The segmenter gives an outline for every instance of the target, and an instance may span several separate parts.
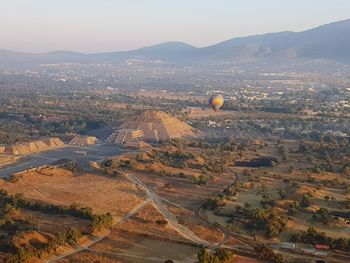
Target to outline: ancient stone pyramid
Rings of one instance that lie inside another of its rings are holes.
[[[119,128],[122,129],[142,130],[144,134],[144,139],[147,141],[152,141],[156,142],[163,141],[176,138],[192,136],[195,137],[194,128],[182,121],[163,112],[155,111],[146,111],[139,116],[133,120],[123,123]]]

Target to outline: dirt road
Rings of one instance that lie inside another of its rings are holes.
[[[168,205],[173,206],[184,210],[202,219],[200,215],[199,210],[193,212],[177,204],[157,195],[154,191],[145,184],[135,175],[125,174],[126,178],[135,184],[141,190],[145,190],[147,198],[142,203],[135,207],[127,214],[115,223],[115,225],[119,224],[127,220],[137,213],[141,209],[148,203],[152,203],[157,210],[162,214],[167,221],[169,226],[179,233],[183,237],[191,242],[205,246],[213,250],[218,247],[224,244],[228,236],[227,232],[218,227],[218,229],[223,233],[224,237],[220,242],[216,243],[212,243],[205,240],[199,237],[194,233],[186,226],[179,223],[175,215],[169,210]],[[52,263],[84,250],[88,250],[96,252],[107,253],[110,252],[98,251],[89,248],[97,243],[101,241],[108,236],[110,232],[107,232],[104,236],[98,237],[92,240],[88,245],[84,246],[77,247],[76,249],[59,256],[50,259],[47,263]],[[129,254],[123,253],[119,256],[129,256]],[[212,223],[204,220],[210,224]]]
[[[48,263],[53,263],[65,258],[69,256],[84,250],[88,249],[95,244],[101,241],[105,238],[110,234],[109,230],[107,233],[102,236],[97,237],[91,240],[88,244],[84,246],[80,246],[68,252],[50,259],[51,260],[45,261]],[[129,212],[121,218],[118,221],[114,223],[114,226],[119,224],[132,217],[133,216],[146,205],[151,201],[147,198],[145,201],[135,207]]]

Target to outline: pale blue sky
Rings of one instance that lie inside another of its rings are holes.
[[[0,48],[13,50],[37,52],[57,50],[69,50],[87,52],[111,51],[126,50],[168,41],[183,41],[196,46],[206,46],[234,37],[289,30],[294,31],[300,31],[331,22],[350,18],[350,0],[345,0],[0,0]]]

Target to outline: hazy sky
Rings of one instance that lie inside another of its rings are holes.
[[[131,49],[168,41],[183,41],[196,46],[207,46],[233,37],[287,30],[300,31],[331,22],[350,18],[350,0],[344,0],[0,0],[0,48],[23,51],[38,52],[57,50],[69,50],[87,52],[114,51]]]

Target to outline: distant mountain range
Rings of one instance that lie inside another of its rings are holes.
[[[136,50],[121,52],[87,54],[65,51],[60,51],[38,54],[23,53],[5,50],[0,50],[0,65],[5,66],[11,66],[20,65],[24,66],[44,64],[45,63],[72,63],[76,62],[83,63],[115,63],[122,62],[129,59],[137,59],[149,61],[161,60],[168,63],[188,63],[192,64],[201,63],[235,62],[239,63],[256,62],[262,61],[267,62],[286,62],[296,60],[327,60],[346,64],[350,64],[350,19],[325,25],[309,30],[301,32],[284,32],[259,35],[231,39],[205,48],[199,48],[180,42],[169,42],[153,46],[141,48]]]

